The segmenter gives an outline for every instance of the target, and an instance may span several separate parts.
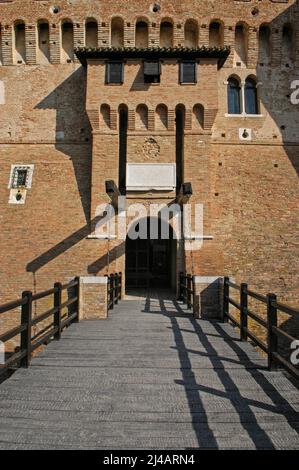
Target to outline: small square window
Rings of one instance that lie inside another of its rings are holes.
[[[180,83],[183,84],[193,84],[197,83],[197,71],[196,62],[194,61],[190,61],[186,62],[181,62],[180,65]]]
[[[22,165],[12,165],[11,170],[9,185],[9,189],[27,189],[31,188],[33,171],[33,165],[24,166]]]
[[[124,78],[124,66],[123,62],[120,61],[106,62],[106,84],[123,84]]]
[[[147,83],[160,83],[161,69],[161,65],[159,61],[148,61],[144,62],[144,82]]]

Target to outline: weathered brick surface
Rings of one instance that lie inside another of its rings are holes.
[[[214,240],[206,240],[201,251],[187,252],[185,258],[187,270],[202,276],[216,276],[229,275],[262,291],[275,290],[282,299],[295,304],[298,300],[298,245],[297,240],[298,204],[298,105],[292,105],[289,98],[291,81],[298,78],[299,48],[297,31],[294,41],[294,61],[286,68],[281,43],[283,25],[291,22],[295,28],[298,23],[298,2],[251,1],[247,2],[215,2],[211,11],[211,2],[190,0],[182,2],[161,0],[161,11],[156,14],[150,12],[151,2],[146,0],[105,2],[83,0],[70,2],[61,0],[59,14],[50,13],[51,2],[32,0],[16,0],[12,2],[0,2],[1,28],[1,58],[0,77],[5,87],[5,104],[0,105],[0,250],[1,301],[9,300],[25,289],[40,290],[48,287],[56,280],[64,281],[75,275],[101,275],[124,270],[125,251],[124,242],[117,240],[106,241],[87,238],[97,205],[108,201],[104,185],[105,179],[118,180],[118,107],[123,103],[129,107],[128,162],[149,162],[142,149],[146,137],[154,137],[161,148],[157,162],[175,162],[175,107],[182,103],[186,109],[184,180],[192,182],[194,193],[192,203],[204,203],[205,235],[212,235]],[[198,85],[181,87],[178,83],[178,67],[174,60],[164,60],[161,85],[148,87],[141,81],[139,61],[128,61],[125,67],[125,85],[113,87],[104,86],[104,67],[102,61],[95,61],[85,69],[76,62],[61,64],[60,24],[65,18],[74,22],[74,45],[85,45],[84,25],[87,18],[95,18],[99,24],[98,41],[100,46],[108,46],[110,39],[110,23],[112,15],[123,18],[125,27],[124,40],[126,46],[134,46],[134,25],[137,18],[149,19],[149,45],[159,46],[159,31],[161,20],[168,19],[174,22],[174,46],[184,42],[184,23],[191,17],[198,22],[200,45],[209,45],[209,24],[216,19],[222,20],[224,31],[224,44],[232,47],[231,55],[222,69],[218,70],[215,60],[200,60]],[[227,117],[227,79],[232,74],[238,75],[243,82],[249,74],[258,78],[262,117]],[[8,205],[8,183],[11,163],[34,164],[33,184],[27,195],[26,204],[21,206]],[[248,54],[247,67],[233,67],[234,47],[234,28],[239,21],[248,24]],[[36,24],[41,19],[49,20],[50,42],[50,64],[40,66],[36,57]],[[265,22],[269,23],[273,32],[271,67],[258,65],[258,27]],[[13,65],[13,23],[21,18],[25,23],[27,65]],[[136,130],[136,107],[146,103],[149,113],[149,130]],[[161,104],[168,106],[168,129],[161,130],[157,124],[156,107]],[[204,105],[204,124],[201,128],[191,115],[195,104]],[[143,200],[134,195],[127,201],[171,201],[175,194],[169,193],[162,198],[147,194]],[[103,103],[110,106],[110,129],[104,128],[99,110]],[[252,129],[252,142],[239,141],[239,127]],[[182,269],[182,255],[179,251],[177,271]],[[259,15],[251,15],[254,7],[259,9]]]

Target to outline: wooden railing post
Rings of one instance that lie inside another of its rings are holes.
[[[241,325],[240,330],[240,335],[241,341],[247,341],[248,335],[247,336],[248,320],[247,312],[246,310],[248,306],[248,296],[247,292],[248,286],[246,283],[242,283],[240,289],[240,324]]]
[[[191,295],[192,285],[192,277],[191,275],[187,275],[187,308],[190,309],[192,308],[192,299]]]
[[[119,299],[119,277],[118,273],[115,273],[115,303],[117,306]]]
[[[122,273],[120,273],[122,272],[118,273],[118,299],[121,300],[122,298]]]
[[[62,293],[62,284],[58,282],[54,284],[55,293],[54,291],[54,308],[56,308],[56,312],[54,314],[54,327],[58,328],[56,333],[55,333],[54,337],[57,341],[61,339],[61,313]]]
[[[275,361],[272,353],[278,352],[278,340],[277,336],[273,331],[273,326],[277,327],[277,306],[276,308],[277,296],[271,293],[267,295],[267,312],[268,334],[268,367],[271,371],[271,369],[275,368]]]
[[[111,274],[110,278],[111,280],[110,288],[111,290],[111,307],[110,307],[113,311],[114,307],[114,295],[115,281],[114,274]]]
[[[192,298],[193,310],[193,314],[195,318],[198,317],[198,309],[196,296],[195,285],[196,285],[195,280],[196,276],[193,275],[192,278]]]
[[[180,272],[179,274],[179,278],[178,295],[178,300],[181,301],[183,300],[182,291],[183,276],[183,272]]]
[[[107,287],[106,291],[107,299],[107,317],[109,312],[110,295],[109,288],[110,290],[110,284],[109,275],[105,275],[105,276],[107,279]]]
[[[77,298],[77,300],[75,304],[74,308],[77,313],[77,316],[74,322],[77,323],[79,322],[79,318],[80,302],[80,278],[78,277],[76,277],[75,280],[77,283],[77,285],[75,287],[75,295]]]
[[[21,324],[26,325],[26,329],[21,333],[20,345],[21,351],[26,351],[26,355],[21,361],[21,367],[29,367],[31,361],[32,353],[31,346],[31,342],[32,332],[31,334],[32,326],[32,291],[24,291],[22,294],[22,299],[27,298],[26,303],[22,305],[21,312]]]
[[[227,314],[229,313],[229,277],[224,277],[223,292],[223,303],[222,320],[223,322],[227,322],[228,320]]]

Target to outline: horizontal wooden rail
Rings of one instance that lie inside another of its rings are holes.
[[[241,340],[246,341],[249,337],[254,344],[263,350],[268,355],[268,365],[269,369],[275,368],[278,364],[298,379],[299,377],[299,369],[288,360],[280,355],[278,351],[279,345],[279,337],[283,338],[291,344],[296,338],[282,330],[278,325],[277,315],[279,311],[291,315],[299,315],[299,310],[278,302],[275,294],[269,294],[265,296],[253,291],[248,288],[247,284],[238,285],[230,281],[228,277],[225,277],[223,288],[223,306],[222,317],[223,321],[230,321],[240,328],[240,334]],[[266,329],[267,333],[267,343],[263,342],[253,333],[248,329],[248,318],[252,319]],[[255,312],[248,308],[248,298],[252,298],[266,305],[267,320],[266,320]],[[240,303],[230,297],[230,288],[239,291],[240,297]],[[240,322],[230,313],[230,306],[234,307],[238,310]]]
[[[20,335],[20,349],[7,358],[5,358],[4,364],[0,364],[0,372],[5,370],[10,367],[18,365],[27,368],[30,364],[32,356],[32,352],[40,346],[49,342],[54,339],[60,339],[62,331],[65,327],[79,320],[79,289],[80,283],[78,277],[66,284],[55,283],[53,288],[33,295],[31,291],[26,291],[22,293],[22,298],[2,305],[0,305],[0,313],[4,314],[14,309],[21,307],[21,316],[20,325],[4,333],[0,337],[0,341],[4,343]],[[33,303],[48,297],[52,297],[53,307],[33,318],[32,315]],[[49,318],[53,318],[50,324],[43,326],[34,334],[32,334],[32,328],[37,326]],[[62,292],[67,290],[68,299],[62,303]],[[62,312],[66,307],[68,310],[67,314],[62,317]]]

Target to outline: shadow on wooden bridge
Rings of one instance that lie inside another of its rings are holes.
[[[149,296],[136,300],[132,299],[120,302],[106,321],[85,321],[72,325],[65,331],[62,341],[54,341],[33,360],[30,369],[20,369],[0,386],[0,448],[5,449],[249,449],[298,449],[299,409],[298,390],[282,371],[267,371],[267,361],[247,342],[241,342],[234,328],[229,324],[192,318],[188,310],[176,299]]]

